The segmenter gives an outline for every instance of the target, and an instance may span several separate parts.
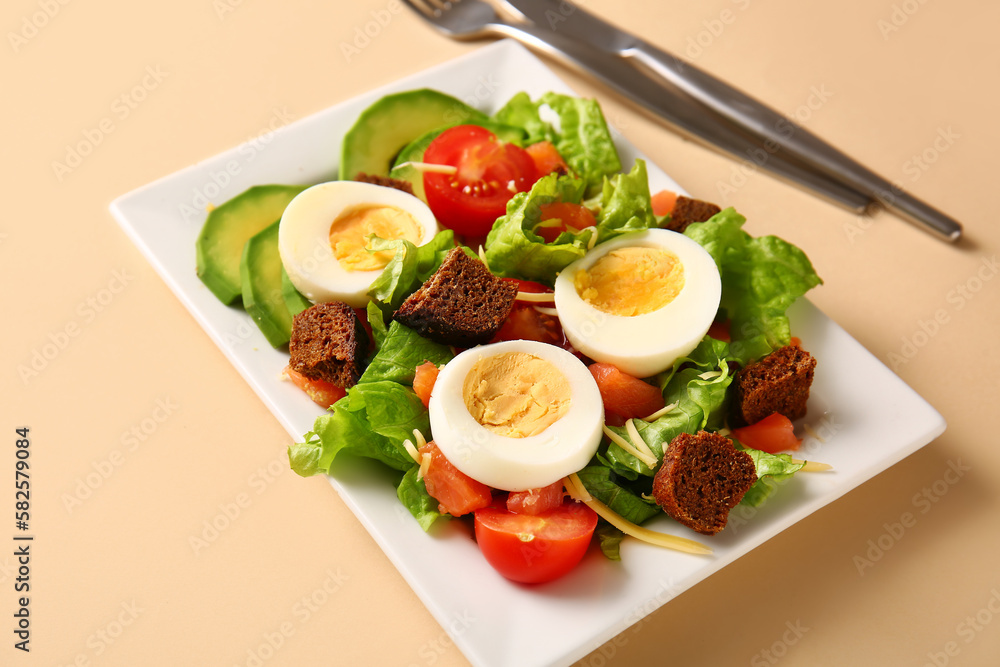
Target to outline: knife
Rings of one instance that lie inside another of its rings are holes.
[[[956,241],[961,236],[961,225],[950,217],[906,193],[886,179],[876,174],[807,130],[737,89],[671,54],[631,34],[616,28],[567,0],[501,0],[511,11],[550,35],[573,38],[592,45],[627,62],[634,62],[654,73],[661,79],[767,144],[780,146],[782,152],[846,187],[858,191],[901,216],[928,228],[950,241]]]

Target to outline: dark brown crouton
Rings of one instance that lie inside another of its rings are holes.
[[[311,379],[323,380],[345,389],[356,384],[361,374],[361,366],[368,348],[368,337],[354,310],[342,302],[319,303],[294,316],[289,349],[291,358],[289,364],[292,369]]]
[[[679,195],[669,219],[663,227],[681,233],[693,222],[704,222],[721,211],[720,207],[711,203]]]
[[[459,347],[470,347],[490,341],[504,323],[513,305],[518,289],[514,282],[502,280],[492,275],[482,262],[469,256],[458,247],[449,252],[439,269],[415,292],[408,297],[394,314],[394,318],[425,337],[438,342]]]
[[[371,175],[360,171],[353,180],[397,189],[412,195],[414,194],[411,183],[407,181],[392,178],[387,176]]]
[[[803,417],[806,413],[806,405],[817,361],[809,353],[795,345],[788,345],[741,369],[734,378],[735,394],[732,417],[735,425],[753,424],[777,412],[793,420]]]
[[[664,454],[664,460],[654,479],[652,492],[656,501],[672,518],[702,534],[713,535],[725,528],[730,510],[737,505],[757,479],[754,462],[750,455],[736,449],[730,440],[718,434],[702,431],[695,435],[681,433],[670,442]]]

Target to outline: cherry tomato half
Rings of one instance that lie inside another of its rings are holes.
[[[531,584],[548,582],[565,575],[577,565],[586,552],[597,523],[597,515],[584,504],[568,500],[557,508],[535,515],[513,513],[497,503],[475,511],[475,532],[477,541],[486,560],[503,576],[514,581]]]
[[[525,150],[515,145],[503,143],[490,131],[478,126],[461,125],[447,129],[433,140],[426,150],[423,159],[428,163],[456,166],[457,170],[455,174],[424,173],[424,186],[428,204],[440,223],[459,234],[472,237],[486,236],[497,218],[505,214],[507,203],[515,193],[529,190],[539,176],[534,161]]]

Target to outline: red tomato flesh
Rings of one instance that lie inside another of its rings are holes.
[[[675,207],[678,194],[667,190],[663,190],[651,196],[652,211],[656,216],[661,217],[671,213]]]
[[[430,396],[437,378],[439,370],[431,361],[426,361],[416,367],[415,376],[413,382],[413,390],[421,400],[424,406],[428,407]]]
[[[715,320],[710,326],[707,335],[715,339],[727,342],[731,342],[730,325],[729,319],[721,322]]]
[[[302,390],[316,403],[324,408],[328,408],[334,403],[346,395],[346,391],[342,388],[323,380],[317,380],[309,378],[287,366],[283,372],[295,386]]]
[[[784,451],[793,451],[798,449],[801,443],[794,435],[792,422],[785,416],[779,413],[775,413],[751,425],[733,430],[732,434],[739,442],[748,447],[774,454]]]
[[[557,172],[565,174],[569,172],[569,167],[553,144],[548,141],[542,141],[528,146],[525,150],[534,162],[537,172],[540,176],[549,174],[553,172]]]
[[[531,584],[548,582],[563,576],[577,565],[586,552],[597,523],[597,515],[584,504],[569,499],[556,508],[536,515],[514,513],[495,505],[475,510],[475,527],[476,539],[485,558],[502,576],[517,582]]]
[[[596,225],[596,221],[592,212],[583,205],[566,202],[555,202],[539,206],[542,221],[532,230],[544,239],[546,243],[551,243],[564,231],[576,233],[585,228]]]
[[[466,475],[453,466],[441,452],[433,440],[418,449],[419,454],[430,453],[431,461],[423,478],[428,494],[439,502],[439,511],[455,516],[460,516],[488,505],[492,502],[492,493],[490,487]]]
[[[531,302],[516,301],[504,324],[491,342],[515,340],[532,340],[552,344],[570,350],[570,346],[564,335],[558,317],[539,312]],[[536,282],[505,278],[504,280],[515,282],[520,292],[537,293],[551,293],[552,289]],[[552,304],[536,304],[545,307],[551,307]]]
[[[423,158],[425,162],[455,166],[458,172],[452,174],[425,172],[424,177],[425,192],[428,204],[440,223],[459,234],[474,237],[486,236],[497,218],[505,214],[507,203],[515,193],[529,190],[538,177],[534,161],[525,150],[515,145],[503,143],[490,131],[478,126],[462,125],[447,129],[433,140],[426,150]]]
[[[562,504],[564,496],[563,484],[561,480],[548,486],[537,489],[531,489],[527,491],[511,492],[508,496],[506,503],[507,510],[516,513],[535,515],[557,508]]]
[[[613,365],[605,363],[593,363],[588,368],[597,382],[606,412],[619,417],[623,422],[631,418],[644,418],[663,408],[665,403],[659,388],[623,372]]]

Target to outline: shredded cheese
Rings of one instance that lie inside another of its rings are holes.
[[[418,449],[424,447],[427,443],[426,439],[418,429],[413,429],[413,434],[417,444],[416,445]]]
[[[644,453],[635,448],[631,443],[612,431],[605,425],[602,429],[608,438],[624,450],[644,463],[651,469],[655,467],[657,463],[656,457]]]
[[[583,502],[601,517],[626,534],[647,543],[662,547],[693,554],[712,554],[712,549],[696,541],[648,529],[629,521],[612,510],[600,501],[592,497],[579,479],[575,472],[564,479],[564,484],[567,490],[574,499]]]
[[[418,464],[423,463],[420,455],[413,443],[413,442],[408,439],[403,441],[403,445],[407,452],[414,460]]]
[[[539,306],[532,306],[536,311],[543,314],[555,317],[559,317],[558,311],[554,308],[543,307]]]
[[[826,443],[825,439],[820,436],[809,424],[804,424],[803,427],[807,434],[812,437],[821,443]]]
[[[457,167],[453,165],[437,164],[414,161],[409,161],[396,166],[399,167],[409,166],[422,173],[430,173],[453,174],[457,173]]]
[[[643,418],[643,420],[647,422],[651,422],[655,421],[677,407],[679,402],[674,402],[655,412]]]
[[[432,456],[431,458],[431,453],[425,453],[421,455],[420,465],[416,477],[417,481],[422,480],[430,466]]]
[[[489,271],[492,273],[487,260],[484,246],[480,244],[478,254],[480,259]]]
[[[581,231],[591,230],[591,235],[588,241],[588,251],[593,249],[597,242],[598,235],[597,230],[595,226],[590,226]]]
[[[536,303],[550,303],[554,301],[554,292],[527,292],[519,291],[516,296],[517,300]]]
[[[832,470],[833,466],[829,464],[815,461],[803,461],[792,459],[792,462],[797,464],[802,462],[803,466],[800,470],[800,472],[820,472]]]
[[[698,375],[699,378],[705,380],[713,379],[722,375],[722,371],[709,371]]]
[[[633,419],[626,420],[625,428],[632,442],[637,449],[655,460],[658,460],[655,454],[639,433]]]

